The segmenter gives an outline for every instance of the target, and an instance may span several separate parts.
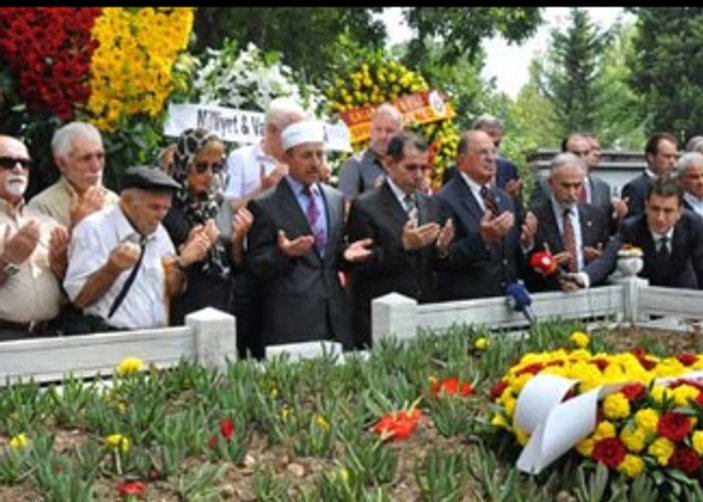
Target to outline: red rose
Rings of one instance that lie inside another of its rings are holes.
[[[690,477],[696,477],[701,467],[701,459],[699,454],[691,448],[679,445],[676,448],[669,460],[669,466],[678,469]]]
[[[612,437],[614,438],[608,438],[598,441],[594,446],[592,454],[593,459],[611,469],[616,469],[624,459],[627,452],[625,445],[618,438]]]
[[[680,413],[671,411],[663,414],[658,422],[657,431],[660,436],[675,442],[682,441],[689,434],[692,429],[693,424],[689,417]]]

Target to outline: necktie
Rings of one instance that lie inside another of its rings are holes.
[[[412,194],[406,194],[404,198],[405,211],[408,217],[408,219],[412,219],[417,220],[418,209],[414,198]]]
[[[499,211],[496,199],[495,194],[492,189],[485,185],[481,187],[480,192],[486,211],[490,211],[494,216],[499,216]]]
[[[663,273],[669,268],[670,255],[670,251],[668,243],[669,241],[668,237],[664,236],[658,240],[658,247],[656,257],[656,267],[658,272]]]
[[[571,218],[571,209],[567,209],[563,211],[562,229],[563,233],[562,237],[565,248],[570,254],[569,267],[569,271],[573,273],[578,271],[577,268],[577,253],[574,230]]]
[[[308,204],[306,213],[309,225],[315,239],[315,245],[320,255],[322,255],[326,246],[326,234],[324,226],[324,222],[320,216],[316,203],[317,191],[314,187],[306,187],[303,191],[308,198]]]

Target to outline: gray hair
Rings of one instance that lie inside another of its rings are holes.
[[[703,136],[697,135],[699,136],[694,136],[687,142],[686,147],[686,151],[691,152],[700,152],[701,149],[703,149]]]
[[[676,163],[675,168],[675,177],[679,178],[684,175],[687,169],[693,165],[703,165],[703,154],[693,151],[695,152],[687,152],[680,157]]]
[[[552,160],[550,164],[550,176],[555,174],[564,167],[571,166],[575,166],[581,169],[585,176],[587,172],[587,167],[582,158],[570,152],[563,152],[556,155]]]
[[[287,97],[273,99],[268,106],[265,115],[265,127],[273,126],[281,130],[297,120],[299,116],[302,120],[306,118],[306,113],[302,106],[292,99]]]
[[[383,103],[375,110],[372,119],[373,122],[377,117],[386,116],[392,119],[402,128],[404,122],[402,113],[394,106],[388,103]]]
[[[57,158],[62,158],[68,156],[71,152],[73,148],[73,141],[77,139],[84,139],[102,144],[102,137],[99,130],[94,125],[85,122],[75,121],[67,124],[55,131],[51,142],[52,154]]]
[[[492,115],[488,114],[482,114],[473,121],[472,125],[472,129],[484,130],[491,129],[498,129],[502,131],[504,130],[504,125],[502,121],[498,118]]]

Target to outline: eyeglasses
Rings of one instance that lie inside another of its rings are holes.
[[[22,169],[26,170],[31,167],[31,159],[25,158],[19,158],[4,156],[0,156],[0,168],[7,170],[13,170],[18,163]]]
[[[217,174],[223,170],[224,166],[224,162],[222,161],[211,163],[206,162],[202,161],[204,162],[199,162],[194,165],[195,169],[198,174],[203,174],[209,169],[214,173],[212,174]]]

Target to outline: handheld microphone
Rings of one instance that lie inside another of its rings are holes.
[[[518,281],[508,286],[506,291],[508,304],[515,312],[522,312],[531,325],[536,323],[537,319],[531,307],[532,299],[528,291],[522,282]]]

